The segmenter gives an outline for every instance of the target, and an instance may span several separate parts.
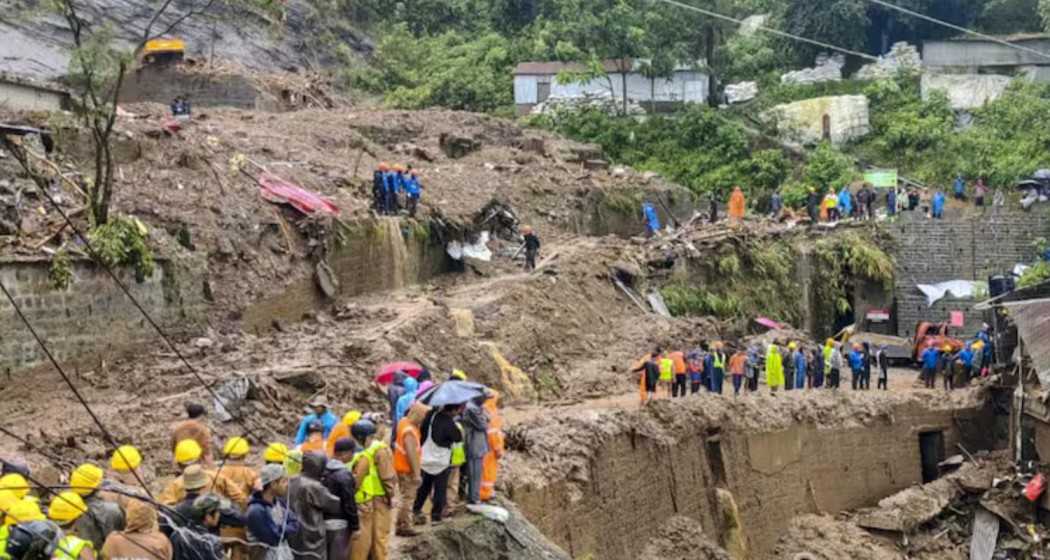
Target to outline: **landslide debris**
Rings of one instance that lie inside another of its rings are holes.
[[[642,560],[731,560],[730,555],[710,539],[704,532],[699,522],[688,517],[678,516],[672,518],[665,523],[657,536],[648,543],[638,558]]]

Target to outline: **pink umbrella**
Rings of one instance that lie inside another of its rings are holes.
[[[416,362],[392,362],[381,367],[374,380],[381,385],[387,385],[393,382],[394,376],[396,372],[400,371],[411,377],[416,378],[421,373],[424,368]]]

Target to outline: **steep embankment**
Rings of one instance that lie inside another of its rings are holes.
[[[668,520],[680,515],[698,520],[708,535],[719,536],[722,546],[732,546],[733,533],[726,530],[736,521],[743,529],[743,541],[757,559],[767,557],[778,538],[798,514],[840,511],[863,506],[922,480],[923,464],[933,459],[919,450],[926,433],[939,440],[932,453],[943,456],[962,441],[970,450],[995,447],[994,420],[984,389],[971,389],[933,400],[922,394],[795,392],[779,396],[753,395],[737,400],[706,396],[671,402],[663,400],[643,410],[586,409],[542,415],[510,428],[510,452],[503,488],[537,527],[575,557],[591,556],[615,560],[635,557]],[[740,517],[730,513],[734,504]]]

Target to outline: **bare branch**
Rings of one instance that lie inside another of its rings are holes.
[[[152,27],[157,20],[169,6],[173,0],[166,0],[164,5],[161,6],[155,14],[149,25],[145,29],[141,43],[135,49],[135,54],[138,54],[149,40],[166,35],[170,33],[188,19],[209,11],[215,4],[217,0],[208,0],[206,4],[199,8],[192,8],[177,18],[163,30],[155,34],[152,34]]]
[[[165,2],[157,9],[144,29],[142,37],[138,47],[134,50],[137,52],[150,38],[150,34],[153,26],[163,14],[170,6],[174,0],[165,0]]]

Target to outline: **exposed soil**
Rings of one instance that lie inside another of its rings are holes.
[[[703,531],[699,522],[685,517],[676,517],[669,520],[662,531],[648,544],[640,556],[638,560],[730,560],[729,554],[710,539]]]

